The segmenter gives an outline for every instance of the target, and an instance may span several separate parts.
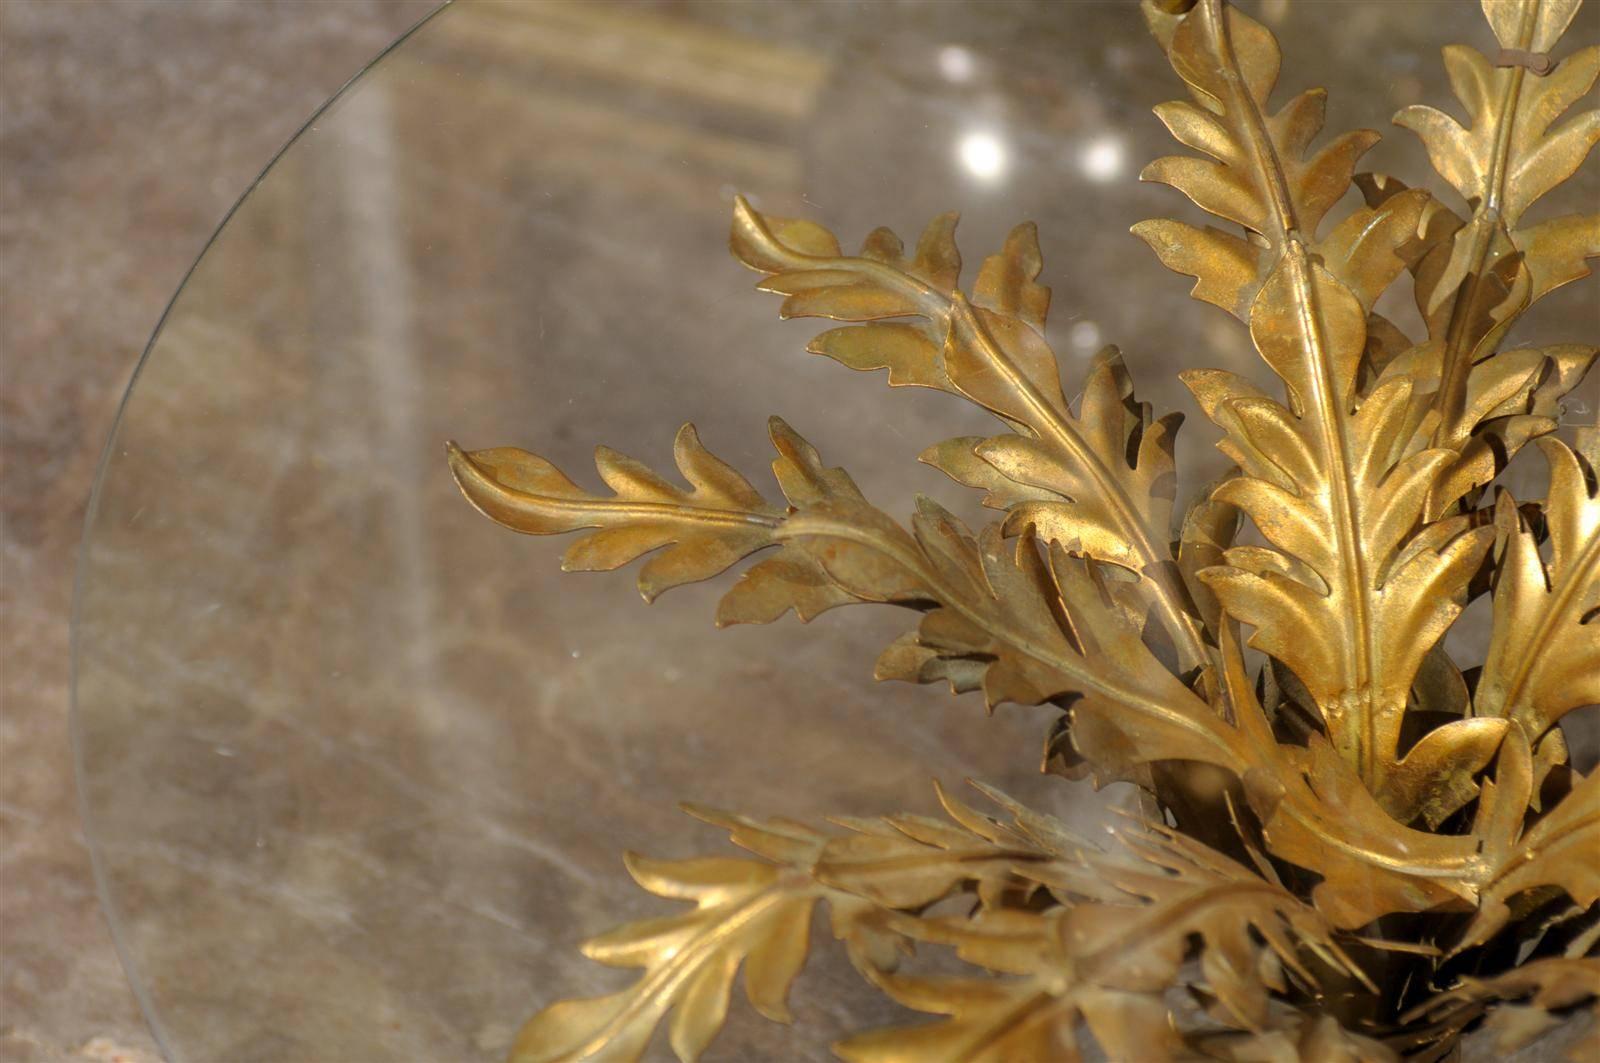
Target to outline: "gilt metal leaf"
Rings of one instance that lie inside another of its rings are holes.
[[[1478,715],[1508,718],[1523,727],[1531,741],[1542,737],[1563,715],[1579,707],[1600,702],[1600,568],[1600,432],[1586,432],[1583,450],[1576,450],[1555,439],[1539,440],[1550,470],[1549,490],[1542,510],[1551,552],[1548,564],[1541,555],[1538,542],[1508,495],[1498,507],[1502,554],[1495,593],[1496,622],[1474,705]]]
[[[1115,347],[1104,350],[1071,387],[1043,335],[1050,301],[1036,228],[1019,224],[964,288],[953,213],[933,220],[913,248],[878,228],[850,255],[822,225],[735,206],[730,248],[790,316],[838,321],[808,346],[845,366],[965,398],[999,419],[994,434],[933,441],[921,460],[975,491],[1000,518],[975,530],[931,499],[897,522],[783,421],[770,422],[780,502],[710,453],[687,425],[674,446],[680,483],[602,447],[595,464],[610,494],[591,494],[541,457],[512,447],[448,454],[465,496],[494,521],[531,535],[578,533],[564,567],[612,570],[639,558],[644,597],[748,563],[719,603],[718,624],[803,620],[851,602],[897,605],[916,622],[877,656],[875,675],[1051,709],[1044,769],[1139,787],[1143,812],[1094,845],[1050,817],[985,788],[1003,814],[981,812],[939,791],[945,816],[838,817],[835,831],[689,807],[757,857],[628,862],[641,886],[695,908],[623,927],[585,946],[595,960],[644,971],[629,989],[550,1005],[523,1028],[516,1060],[638,1058],[659,1027],[680,1059],[696,1059],[723,1024],[741,968],[750,1005],[779,1022],[807,952],[816,908],[867,982],[933,1021],[848,1036],[836,1051],[862,1063],[1060,1059],[1448,1060],[1471,1029],[1508,1051],[1600,997],[1600,771],[1581,772],[1565,728],[1600,701],[1600,429],[1571,430],[1565,402],[1598,357],[1589,342],[1507,346],[1512,330],[1547,293],[1585,277],[1600,248],[1600,214],[1533,217],[1527,209],[1574,173],[1600,135],[1600,111],[1566,117],[1600,72],[1600,45],[1566,46],[1578,0],[1484,0],[1498,55],[1452,45],[1443,61],[1467,122],[1421,106],[1400,112],[1466,211],[1390,175],[1353,173],[1377,133],[1349,132],[1318,145],[1328,103],[1319,89],[1271,103],[1284,58],[1267,27],[1217,0],[1143,0],[1144,18],[1190,96],[1156,112],[1189,155],[1158,159],[1143,171],[1216,217],[1216,226],[1157,219],[1134,227],[1165,266],[1193,278],[1192,294],[1243,323],[1276,384],[1195,366],[1182,375],[1233,467],[1189,498],[1177,495],[1176,415],[1154,417]],[[1550,470],[1545,498],[1518,504],[1497,478],[1530,441]],[[1443,636],[1480,595],[1492,613],[1487,652],[1469,659]],[[1377,308],[1396,285],[1410,284],[1426,335],[1416,340]],[[942,948],[967,966],[959,975],[923,962]]]

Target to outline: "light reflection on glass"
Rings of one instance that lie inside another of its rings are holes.
[[[1069,339],[1075,350],[1082,354],[1091,353],[1099,348],[1101,344],[1101,330],[1095,321],[1084,320],[1073,324],[1069,334]]]
[[[1009,160],[1004,144],[992,132],[978,131],[967,134],[959,143],[957,154],[962,167],[972,176],[987,183],[993,182],[1003,177],[1008,167]]]
[[[1125,154],[1123,142],[1115,136],[1105,135],[1090,141],[1079,155],[1079,166],[1086,177],[1095,182],[1108,182],[1121,176],[1124,170]]]
[[[947,45],[939,50],[937,60],[940,73],[945,80],[958,84],[970,81],[975,71],[976,64],[973,55],[969,49],[958,45]]]

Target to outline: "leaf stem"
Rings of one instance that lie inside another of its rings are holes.
[[[1188,667],[1209,661],[1202,622],[1191,612],[1166,568],[1172,560],[1170,548],[1162,548],[1159,530],[1150,528],[1141,517],[1141,510],[1116,477],[1074,427],[1068,417],[1032,384],[989,332],[962,293],[937,290],[911,274],[879,261],[859,256],[817,256],[798,251],[780,243],[754,211],[743,205],[750,222],[794,269],[812,269],[841,266],[905,296],[922,307],[919,315],[948,333],[960,325],[988,363],[995,367],[1038,415],[1039,425],[1024,426],[1036,432],[1042,427],[1049,436],[1088,471],[1122,532],[1145,562],[1139,576],[1152,586],[1154,602]]]
[[[1206,0],[1205,15],[1214,34],[1220,73],[1229,90],[1229,106],[1241,116],[1253,158],[1269,193],[1282,258],[1287,262],[1298,311],[1297,318],[1309,360],[1313,366],[1311,405],[1322,442],[1333,511],[1332,531],[1338,546],[1343,586],[1352,608],[1342,612],[1346,637],[1355,657],[1344,678],[1347,690],[1357,695],[1356,710],[1361,717],[1356,735],[1349,734],[1351,721],[1340,718],[1352,708],[1347,703],[1326,707],[1330,731],[1341,732],[1335,742],[1348,751],[1353,736],[1358,770],[1369,787],[1375,787],[1380,775],[1378,721],[1379,707],[1372,704],[1373,634],[1367,594],[1371,585],[1369,567],[1363,548],[1349,456],[1352,450],[1347,412],[1340,408],[1319,307],[1315,299],[1310,261],[1281,162],[1267,132],[1265,116],[1243,82],[1221,0]],[[1398,719],[1384,730],[1398,730]]]
[[[635,501],[595,497],[576,499],[550,495],[508,487],[493,475],[487,472],[469,455],[452,442],[447,444],[448,460],[458,479],[470,479],[475,491],[510,509],[533,505],[550,512],[583,516],[591,514],[616,519],[633,517],[643,520],[664,518],[720,525],[750,525],[775,529],[783,524],[785,516],[757,511],[693,505],[686,503]],[[482,512],[484,508],[473,495],[464,491],[469,501]]]
[[[984,610],[940,577],[934,566],[926,564],[922,558],[857,525],[811,516],[798,531],[785,527],[774,537],[780,541],[806,537],[833,538],[874,549],[914,576],[943,605],[1006,645],[1065,676],[1086,692],[1095,693],[1129,709],[1156,718],[1190,732],[1218,751],[1209,757],[1197,757],[1241,774],[1250,767],[1233,737],[1235,733],[1209,712],[1187,714],[1123,682],[1096,672],[1080,655],[1059,653],[1011,629],[991,611]],[[1196,706],[1206,707],[1196,696]]]
[[[1447,329],[1441,380],[1435,402],[1440,415],[1431,443],[1438,447],[1457,435],[1464,412],[1472,352],[1465,341],[1480,295],[1487,258],[1499,225],[1517,107],[1527,71],[1522,65],[1514,65],[1503,91],[1496,114],[1499,118],[1483,198],[1474,215],[1475,230],[1464,283],[1455,296]],[[1541,0],[1532,0],[1522,7],[1517,47],[1526,51],[1533,40]]]
[[[830,259],[794,254],[795,258],[813,262],[843,262],[855,270],[924,304],[924,316],[953,331],[959,327],[1034,412],[1038,423],[1026,426],[1035,431],[1041,430],[1086,469],[1097,486],[1099,497],[1110,507],[1118,525],[1145,563],[1141,578],[1148,581],[1165,624],[1177,641],[1184,660],[1191,666],[1208,661],[1201,623],[1186,606],[1164,567],[1172,559],[1170,549],[1160,549],[1152,529],[1140,518],[1140,511],[1123,486],[1059,408],[1049,401],[1002,349],[961,292],[942,293],[903,271],[870,259],[855,257]]]

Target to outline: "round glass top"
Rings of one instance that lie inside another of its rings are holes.
[[[76,629],[76,728],[86,821],[117,939],[157,1037],[175,1060],[457,1059],[502,1057],[522,1020],[555,998],[611,991],[632,976],[582,959],[575,943],[619,922],[670,908],[633,887],[619,861],[624,849],[669,857],[725,850],[723,837],[675,810],[680,799],[762,814],[864,816],[934,808],[931,782],[977,777],[1082,824],[1104,815],[1104,795],[1036,772],[1049,712],[1006,707],[988,719],[976,697],[869,681],[874,656],[909,624],[894,610],[840,610],[814,622],[712,630],[719,583],[682,588],[644,609],[629,574],[563,576],[556,544],[493,527],[459,498],[442,444],[527,446],[588,483],[596,442],[668,468],[675,429],[690,420],[713,451],[753,476],[771,460],[765,418],[780,413],[892,513],[924,491],[970,515],[973,502],[914,459],[934,441],[985,430],[987,420],[936,393],[900,390],[802,352],[815,329],[784,323],[725,248],[734,191],[779,215],[815,217],[852,243],[882,223],[912,239],[930,217],[959,206],[968,262],[996,248],[1015,222],[1038,221],[1069,393],[1101,344],[1116,340],[1156,409],[1194,410],[1173,370],[1198,363],[1261,373],[1241,331],[1187,292],[1126,229],[1144,218],[1188,214],[1175,193],[1134,180],[1144,162],[1172,149],[1149,107],[1178,93],[1134,6],[1122,3],[480,3],[449,6],[400,42],[317,114],[233,211],[177,295],[146,352],[106,453],[83,545]],[[1259,4],[1293,57],[1293,82],[1331,87],[1333,125],[1385,128],[1398,105],[1447,96],[1436,47],[1468,31],[1430,4],[1291,5]],[[838,1036],[895,1018],[818,933],[816,957],[794,991],[795,1027],[769,1025],[739,1000],[709,1059],[822,1059]],[[1220,469],[1209,428],[1191,419],[1184,477],[1197,482]],[[1421,178],[1420,153],[1380,144],[1370,164]],[[1584,312],[1569,288],[1538,319],[1553,334]],[[1594,171],[1562,195],[1595,197]]]

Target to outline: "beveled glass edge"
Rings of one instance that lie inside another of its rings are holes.
[[[157,1047],[165,1060],[176,1061],[180,1056],[156,1009],[124,936],[122,920],[109,888],[107,867],[97,836],[91,828],[93,817],[89,805],[82,741],[84,725],[78,691],[81,650],[81,625],[89,544],[105,484],[109,463],[137,384],[180,297],[214,245],[247,200],[278,163],[324,115],[372,71],[427,24],[454,5],[455,0],[440,0],[439,4],[360,67],[347,81],[318,106],[274,153],[218,222],[164,307],[129,376],[98,459],[75,555],[69,626],[69,737],[80,824],[102,913],[105,917],[117,956]]]

